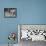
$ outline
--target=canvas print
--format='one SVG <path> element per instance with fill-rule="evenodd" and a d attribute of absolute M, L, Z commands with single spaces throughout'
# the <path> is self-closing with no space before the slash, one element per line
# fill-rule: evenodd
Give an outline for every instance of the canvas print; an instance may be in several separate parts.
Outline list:
<path fill-rule="evenodd" d="M 21 40 L 25 40 L 38 41 L 46 41 L 46 25 L 28 25 L 24 24 L 26 25 L 20 25 L 20 42 Z"/>
<path fill-rule="evenodd" d="M 10 18 L 11 17 L 16 18 L 17 14 L 17 8 L 4 8 L 4 17 Z"/>
<path fill-rule="evenodd" d="M 41 25 L 37 24 L 39 25 L 35 24 L 37 25 L 31 24 L 33 25 L 29 24 L 19 24 L 18 27 L 18 33 L 21 35 L 18 35 L 19 40 L 20 44 L 19 46 L 38 46 L 36 45 L 41 46 L 43 45 L 44 42 L 46 44 L 46 25 Z M 46 45 L 45 45 L 45 46 L 46 46 Z"/>

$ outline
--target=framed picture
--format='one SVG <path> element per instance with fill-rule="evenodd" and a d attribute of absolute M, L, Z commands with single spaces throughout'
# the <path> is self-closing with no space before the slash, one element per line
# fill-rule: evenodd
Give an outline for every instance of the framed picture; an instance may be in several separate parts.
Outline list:
<path fill-rule="evenodd" d="M 17 16 L 17 8 L 4 8 L 4 17 L 9 18 L 16 18 Z"/>
<path fill-rule="evenodd" d="M 46 24 L 19 24 L 18 27 L 18 33 L 20 33 L 20 35 L 18 35 L 18 37 L 20 40 L 19 41 L 23 40 L 27 40 L 36 41 L 46 41 Z"/>

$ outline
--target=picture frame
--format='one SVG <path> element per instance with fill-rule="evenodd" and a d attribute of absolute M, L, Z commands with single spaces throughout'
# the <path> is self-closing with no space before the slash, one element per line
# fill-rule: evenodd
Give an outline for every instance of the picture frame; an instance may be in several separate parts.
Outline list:
<path fill-rule="evenodd" d="M 26 40 L 37 41 L 46 41 L 46 24 L 19 24 L 18 27 L 19 32 L 18 30 L 18 32 L 19 36 L 18 34 L 19 42 L 22 40 Z M 26 35 L 24 34 L 26 33 Z M 26 36 L 26 38 L 24 37 Z M 29 32 L 27 32 L 27 31 L 28 31 Z M 32 38 L 32 36 L 33 36 L 33 37 Z M 26 32 L 25 32 L 25 31 L 26 31 Z"/>
<path fill-rule="evenodd" d="M 7 18 L 16 18 L 17 16 L 17 8 L 4 8 L 4 17 Z"/>

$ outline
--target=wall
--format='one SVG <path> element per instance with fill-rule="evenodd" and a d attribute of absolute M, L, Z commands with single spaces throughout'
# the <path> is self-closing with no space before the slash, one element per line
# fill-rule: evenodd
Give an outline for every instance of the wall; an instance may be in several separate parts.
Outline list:
<path fill-rule="evenodd" d="M 8 42 L 7 35 L 8 37 L 9 32 L 12 32 L 10 31 L 15 32 L 17 33 L 18 32 L 17 27 L 18 24 L 46 24 L 46 0 L 0 0 L 0 44 L 7 44 Z M 17 8 L 17 18 L 4 18 L 4 8 L 13 8 L 11 7 L 16 8 Z M 17 41 L 16 40 L 16 42 L 17 42 Z"/>
<path fill-rule="evenodd" d="M 27 1 L 22 1 L 22 7 L 20 11 L 21 15 L 21 19 L 20 23 L 23 24 L 46 24 L 46 0 L 27 0 L 29 1 L 25 0 Z"/>
<path fill-rule="evenodd" d="M 0 44 L 7 44 L 8 42 L 8 34 L 11 32 L 16 32 L 16 34 L 18 34 L 17 31 L 18 33 L 17 27 L 18 22 L 19 24 L 19 17 L 20 19 L 19 14 L 19 8 L 17 4 L 17 1 L 13 0 L 15 1 L 11 0 L 0 0 Z M 4 18 L 4 8 L 17 8 L 17 18 Z M 17 38 L 16 41 L 17 43 Z"/>

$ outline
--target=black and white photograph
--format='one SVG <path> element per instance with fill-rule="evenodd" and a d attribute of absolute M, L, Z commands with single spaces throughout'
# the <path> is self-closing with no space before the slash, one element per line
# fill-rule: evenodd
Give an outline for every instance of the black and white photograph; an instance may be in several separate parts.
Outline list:
<path fill-rule="evenodd" d="M 4 17 L 8 18 L 6 17 L 11 18 L 9 17 L 13 18 L 12 17 L 15 18 L 16 18 L 17 14 L 17 8 L 4 8 Z"/>
<path fill-rule="evenodd" d="M 31 24 L 21 24 L 18 26 L 18 31 L 20 31 L 20 37 L 19 37 L 19 41 L 20 41 L 20 46 L 31 46 L 33 44 L 33 46 L 34 46 L 35 43 L 36 45 L 39 44 L 40 45 L 40 43 L 42 44 L 43 43 L 45 42 L 46 43 L 46 25 L 33 25 L 33 24 L 31 25 Z M 19 32 L 18 32 L 19 33 Z M 19 35 L 18 36 L 19 36 Z M 28 44 L 28 45 L 27 45 Z"/>

